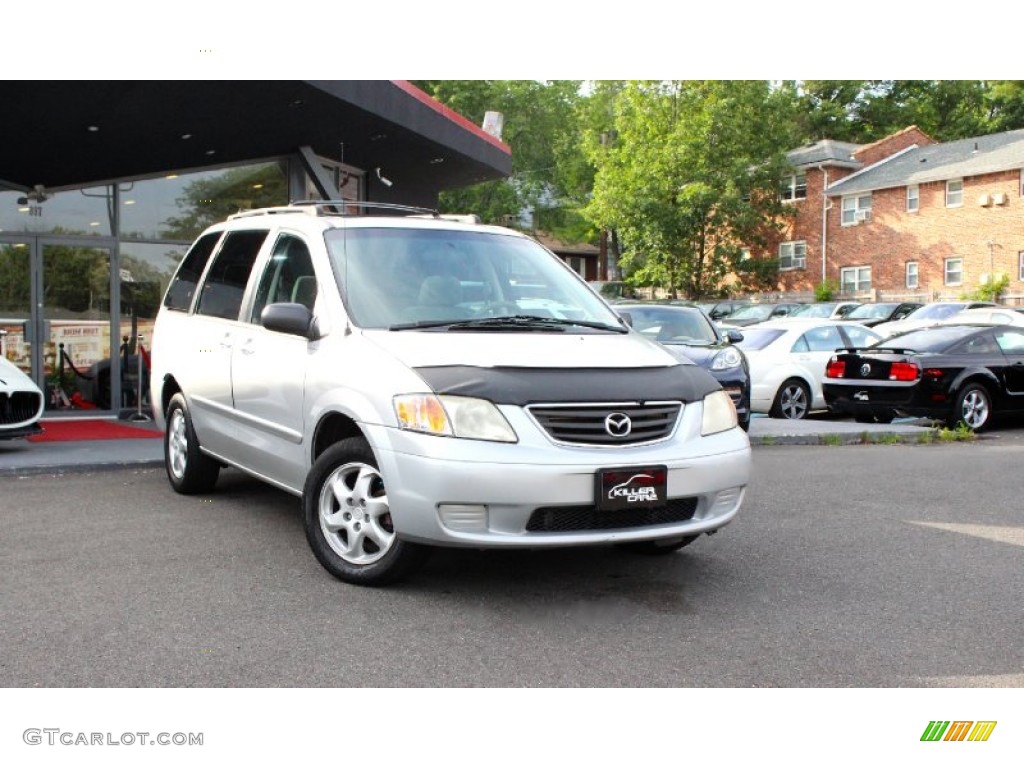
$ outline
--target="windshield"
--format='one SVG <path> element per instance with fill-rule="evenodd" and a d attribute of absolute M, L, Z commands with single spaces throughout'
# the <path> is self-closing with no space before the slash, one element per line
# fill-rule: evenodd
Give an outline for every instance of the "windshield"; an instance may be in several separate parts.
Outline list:
<path fill-rule="evenodd" d="M 789 312 L 789 316 L 796 316 L 812 318 L 830 318 L 837 305 L 828 303 L 820 304 L 808 304 L 797 307 L 793 309 Z"/>
<path fill-rule="evenodd" d="M 695 344 L 708 345 L 717 343 L 719 339 L 718 333 L 698 308 L 660 308 L 631 306 L 623 309 L 631 318 L 633 328 L 647 336 L 663 343 Z"/>
<path fill-rule="evenodd" d="M 729 320 L 736 319 L 767 319 L 771 314 L 775 305 L 763 305 L 751 305 L 741 308 L 727 316 Z"/>
<path fill-rule="evenodd" d="M 965 308 L 965 304 L 957 304 L 932 304 L 923 306 L 913 312 L 904 319 L 911 320 L 945 319 Z"/>
<path fill-rule="evenodd" d="M 896 306 L 895 304 L 864 304 L 853 309 L 850 313 L 845 316 L 849 319 L 883 319 L 889 317 Z"/>
<path fill-rule="evenodd" d="M 363 328 L 415 327 L 419 325 L 441 327 L 450 322 L 502 317 L 541 318 L 563 321 L 567 320 L 623 328 L 617 316 L 566 265 L 533 241 L 518 236 L 461 230 L 361 227 L 329 230 L 325 236 L 336 278 L 352 322 Z M 551 324 L 550 329 L 564 329 L 564 325 Z"/>
<path fill-rule="evenodd" d="M 880 348 L 892 348 L 912 350 L 919 352 L 943 352 L 962 340 L 966 333 L 978 330 L 976 328 L 957 326 L 933 326 L 896 335 L 876 344 Z"/>

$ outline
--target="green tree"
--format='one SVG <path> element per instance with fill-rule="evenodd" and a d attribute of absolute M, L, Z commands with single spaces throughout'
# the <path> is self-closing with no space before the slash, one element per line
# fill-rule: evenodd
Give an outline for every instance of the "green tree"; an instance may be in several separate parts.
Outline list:
<path fill-rule="evenodd" d="M 715 293 L 726 275 L 736 269 L 743 255 L 743 245 L 757 248 L 785 213 L 778 194 L 779 180 L 788 172 L 784 152 L 794 145 L 791 92 L 760 81 L 641 81 L 626 83 L 616 99 L 613 141 L 588 148 L 597 171 L 592 200 L 585 210 L 596 226 L 618 231 L 623 243 L 623 263 L 637 283 L 663 286 L 675 295 L 680 291 L 692 298 Z"/>
<path fill-rule="evenodd" d="M 574 116 L 580 98 L 580 81 L 484 80 L 447 80 L 443 81 L 415 81 L 418 87 L 476 124 L 481 124 L 487 111 L 498 111 L 504 115 L 503 141 L 512 149 L 512 173 L 509 179 L 493 181 L 442 193 L 439 206 L 445 211 L 475 213 L 488 223 L 501 223 L 508 217 L 517 217 L 525 211 L 538 211 L 554 207 L 574 184 L 582 162 Z M 553 221 L 560 227 L 565 219 L 555 217 Z"/>

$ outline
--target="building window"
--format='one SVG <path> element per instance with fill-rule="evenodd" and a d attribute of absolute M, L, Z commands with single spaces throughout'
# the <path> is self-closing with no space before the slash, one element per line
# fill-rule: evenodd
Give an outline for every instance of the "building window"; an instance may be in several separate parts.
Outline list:
<path fill-rule="evenodd" d="M 963 258 L 949 258 L 945 259 L 944 280 L 945 285 L 958 285 L 962 284 L 963 274 Z"/>
<path fill-rule="evenodd" d="M 850 226 L 870 219 L 872 206 L 872 196 L 868 193 L 867 195 L 844 197 L 841 203 L 841 224 L 844 226 Z"/>
<path fill-rule="evenodd" d="M 779 266 L 780 270 L 806 269 L 806 242 L 801 241 L 781 243 L 779 247 Z"/>
<path fill-rule="evenodd" d="M 841 290 L 846 293 L 853 293 L 871 290 L 871 266 L 863 266 L 861 267 L 854 267 L 842 268 L 840 271 L 840 278 Z"/>
<path fill-rule="evenodd" d="M 954 179 L 946 182 L 945 203 L 946 207 L 958 207 L 962 206 L 963 198 L 963 179 Z"/>
<path fill-rule="evenodd" d="M 1019 280 L 1024 282 L 1024 251 L 1020 251 L 1018 254 Z"/>
<path fill-rule="evenodd" d="M 786 201 L 792 201 L 806 199 L 807 195 L 807 185 L 806 174 L 801 173 L 791 175 L 783 179 L 781 186 L 781 200 Z"/>
<path fill-rule="evenodd" d="M 919 209 L 919 185 L 910 185 L 907 187 L 906 200 L 906 208 L 907 212 L 917 212 Z"/>
<path fill-rule="evenodd" d="M 917 289 L 919 284 L 918 275 L 918 262 L 914 261 L 908 261 L 905 266 L 905 273 L 906 277 L 905 282 L 907 288 L 912 289 Z"/>

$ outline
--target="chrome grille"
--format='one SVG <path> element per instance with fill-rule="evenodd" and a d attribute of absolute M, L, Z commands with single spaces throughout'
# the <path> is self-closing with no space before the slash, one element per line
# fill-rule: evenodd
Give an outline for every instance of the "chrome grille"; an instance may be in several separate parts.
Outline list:
<path fill-rule="evenodd" d="M 42 395 L 32 392 L 16 392 L 12 394 L 0 393 L 0 424 L 16 424 L 29 420 L 38 412 Z"/>
<path fill-rule="evenodd" d="M 597 446 L 633 445 L 653 442 L 667 438 L 672 434 L 682 407 L 679 402 L 641 403 L 587 405 L 577 404 L 528 406 L 527 410 L 542 429 L 556 442 L 576 445 Z M 606 427 L 606 418 L 617 415 L 628 416 L 631 427 L 627 435 L 612 435 Z"/>

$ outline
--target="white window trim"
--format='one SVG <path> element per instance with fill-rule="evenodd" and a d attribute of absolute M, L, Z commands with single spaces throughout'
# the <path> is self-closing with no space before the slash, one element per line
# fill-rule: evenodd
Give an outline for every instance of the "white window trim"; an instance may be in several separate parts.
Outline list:
<path fill-rule="evenodd" d="M 945 207 L 950 208 L 957 208 L 963 206 L 964 186 L 962 177 L 958 179 L 951 179 L 946 181 L 945 194 Z M 960 183 L 959 196 L 959 202 L 953 203 L 950 202 L 950 184 Z"/>
<path fill-rule="evenodd" d="M 845 291 L 848 284 L 852 286 L 851 291 L 855 293 L 867 291 L 871 289 L 872 279 L 872 269 L 870 265 L 860 265 L 858 266 L 844 267 L 840 269 L 840 283 L 841 289 Z M 866 285 L 862 287 L 862 282 L 860 275 L 863 270 L 867 270 L 867 276 Z M 845 279 L 845 275 L 849 273 L 853 273 L 854 279 L 850 281 Z"/>
<path fill-rule="evenodd" d="M 801 269 L 806 269 L 806 241 L 788 241 L 779 244 L 779 253 L 780 271 L 791 271 Z M 786 246 L 791 246 L 791 252 L 790 259 L 792 266 L 782 266 L 783 250 Z M 797 246 L 803 246 L 803 254 L 798 258 L 796 254 Z M 799 260 L 800 263 L 795 263 Z"/>
<path fill-rule="evenodd" d="M 780 194 L 781 201 L 785 203 L 791 203 L 807 199 L 807 178 L 806 173 L 794 173 L 786 177 L 788 192 L 788 196 L 783 196 Z M 798 185 L 797 181 L 798 177 L 803 177 L 803 192 L 802 196 L 798 196 Z"/>
<path fill-rule="evenodd" d="M 963 284 L 963 263 L 964 261 L 962 257 L 952 257 L 944 259 L 944 285 L 953 286 L 958 286 Z M 952 262 L 959 262 L 959 270 L 960 279 L 955 282 L 949 280 L 949 267 Z"/>
<path fill-rule="evenodd" d="M 908 261 L 905 265 L 905 286 L 910 289 L 915 289 L 919 287 L 919 263 L 916 261 Z M 911 268 L 913 265 L 913 282 L 911 282 Z"/>
<path fill-rule="evenodd" d="M 871 193 L 866 194 L 852 195 L 841 198 L 840 209 L 840 220 L 843 227 L 855 226 L 865 219 L 870 220 L 872 210 L 873 198 Z M 848 210 L 852 211 L 853 216 L 851 221 L 846 221 L 846 214 Z M 846 203 L 851 200 L 853 203 L 852 209 L 848 209 Z M 868 205 L 862 206 L 861 202 L 866 199 L 868 201 Z M 866 213 L 866 217 L 858 216 L 863 213 Z"/>
<path fill-rule="evenodd" d="M 906 212 L 915 212 L 919 211 L 920 203 L 920 193 L 919 184 L 907 185 L 906 208 Z"/>

